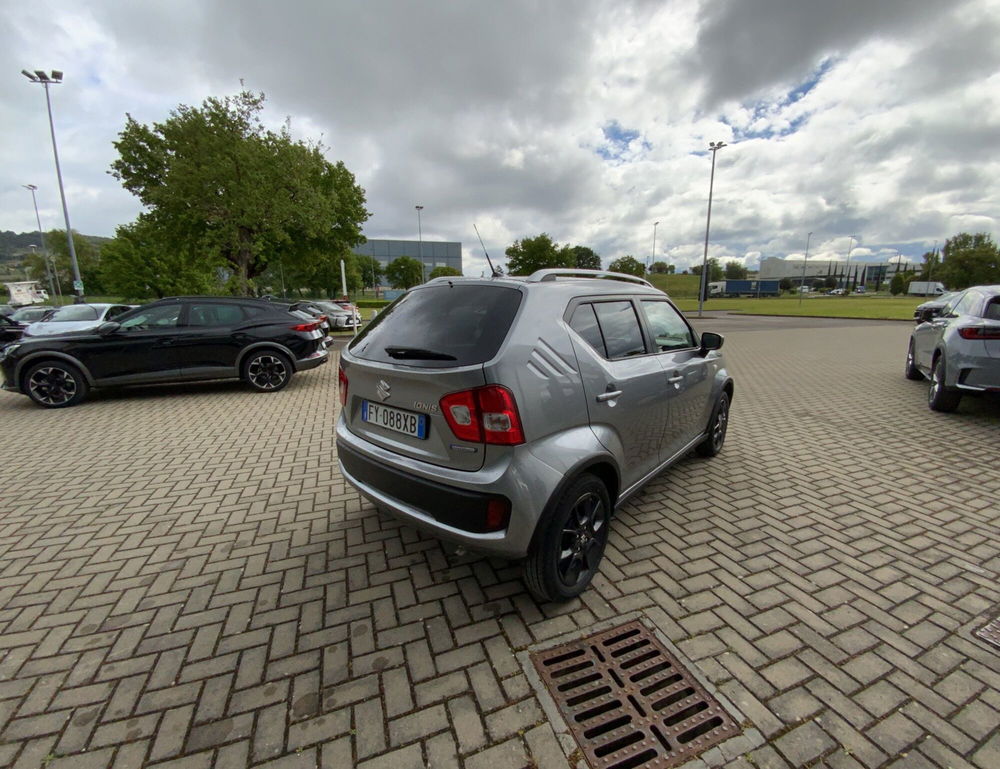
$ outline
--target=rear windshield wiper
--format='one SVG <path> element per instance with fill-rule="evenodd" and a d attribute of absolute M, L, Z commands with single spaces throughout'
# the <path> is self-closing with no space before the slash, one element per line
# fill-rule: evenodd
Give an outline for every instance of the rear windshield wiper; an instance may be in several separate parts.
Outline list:
<path fill-rule="evenodd" d="M 385 353 L 395 359 L 428 360 L 457 361 L 456 357 L 450 354 L 419 348 L 388 346 L 384 348 Z"/>

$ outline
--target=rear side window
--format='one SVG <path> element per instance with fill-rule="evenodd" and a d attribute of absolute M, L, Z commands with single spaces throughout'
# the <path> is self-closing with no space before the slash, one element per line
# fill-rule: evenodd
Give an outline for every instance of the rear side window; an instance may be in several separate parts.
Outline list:
<path fill-rule="evenodd" d="M 243 321 L 243 312 L 239 306 L 226 304 L 206 304 L 196 303 L 189 306 L 187 326 L 213 327 L 234 325 Z"/>
<path fill-rule="evenodd" d="M 570 321 L 570 326 L 592 347 L 602 356 L 607 357 L 607 352 L 592 304 L 581 304 L 576 308 Z"/>
<path fill-rule="evenodd" d="M 607 352 L 607 358 L 614 359 L 645 354 L 645 347 L 639 321 L 632 303 L 628 301 L 596 302 L 593 306 L 598 319 Z"/>
<path fill-rule="evenodd" d="M 424 368 L 441 368 L 480 364 L 493 358 L 506 337 L 521 300 L 521 292 L 508 286 L 441 284 L 408 292 L 382 312 L 349 346 L 350 351 L 360 359 Z"/>
<path fill-rule="evenodd" d="M 984 318 L 991 320 L 996 320 L 1000 321 L 1000 297 L 992 299 L 986 307 L 984 313 Z"/>

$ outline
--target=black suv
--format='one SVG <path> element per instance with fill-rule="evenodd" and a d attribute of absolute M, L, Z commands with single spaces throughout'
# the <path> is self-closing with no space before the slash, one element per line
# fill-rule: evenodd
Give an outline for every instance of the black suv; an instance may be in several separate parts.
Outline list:
<path fill-rule="evenodd" d="M 231 378 L 241 378 L 258 391 L 273 392 L 285 387 L 294 372 L 310 369 L 326 362 L 328 355 L 319 322 L 290 314 L 287 310 L 262 300 L 209 297 L 168 298 L 139 307 L 88 331 L 67 333 L 48 337 L 26 338 L 0 349 L 0 362 L 5 390 L 23 393 L 43 407 L 66 407 L 80 402 L 91 387 L 100 387 Z"/>

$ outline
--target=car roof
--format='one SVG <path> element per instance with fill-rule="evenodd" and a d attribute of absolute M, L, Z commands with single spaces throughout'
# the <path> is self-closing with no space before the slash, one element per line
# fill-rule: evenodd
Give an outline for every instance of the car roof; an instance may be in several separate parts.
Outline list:
<path fill-rule="evenodd" d="M 495 285 L 513 288 L 529 293 L 543 293 L 567 298 L 583 295 L 612 295 L 635 294 L 654 296 L 666 296 L 665 292 L 649 284 L 643 285 L 637 282 L 595 276 L 581 277 L 555 274 L 563 271 L 549 270 L 541 270 L 530 276 L 502 276 L 491 278 L 442 277 L 434 279 L 410 290 L 417 290 L 427 287 L 449 284 L 472 285 Z M 547 274 L 542 277 L 535 277 L 543 274 Z"/>

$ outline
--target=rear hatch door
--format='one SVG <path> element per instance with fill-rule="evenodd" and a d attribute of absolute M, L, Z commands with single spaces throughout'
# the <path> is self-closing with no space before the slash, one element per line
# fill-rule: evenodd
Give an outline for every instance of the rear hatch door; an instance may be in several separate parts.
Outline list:
<path fill-rule="evenodd" d="M 439 402 L 444 395 L 485 386 L 484 364 L 495 357 L 508 333 L 521 301 L 521 292 L 517 288 L 486 283 L 469 284 L 457 281 L 431 284 L 411 290 L 384 311 L 349 345 L 342 356 L 342 368 L 348 380 L 348 395 L 344 415 L 348 428 L 376 445 L 414 459 L 457 470 L 474 471 L 483 467 L 486 445 L 457 439 L 441 412 Z"/>

